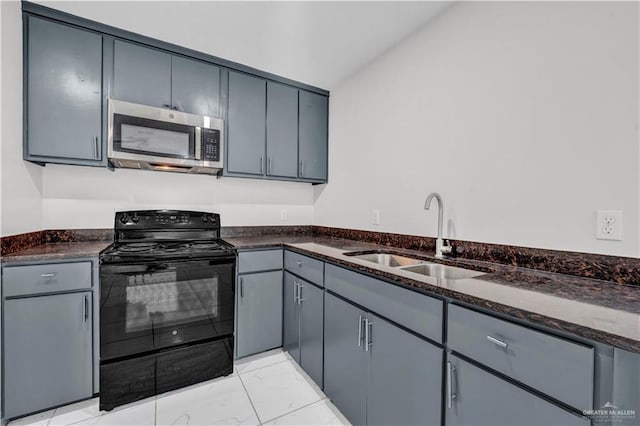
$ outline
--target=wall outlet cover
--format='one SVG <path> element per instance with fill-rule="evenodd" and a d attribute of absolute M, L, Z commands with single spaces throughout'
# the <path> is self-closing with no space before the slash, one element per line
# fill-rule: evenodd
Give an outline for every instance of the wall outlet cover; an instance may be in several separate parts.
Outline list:
<path fill-rule="evenodd" d="M 618 241 L 622 240 L 622 211 L 616 210 L 597 210 L 596 227 L 596 239 L 607 240 L 614 240 Z"/>

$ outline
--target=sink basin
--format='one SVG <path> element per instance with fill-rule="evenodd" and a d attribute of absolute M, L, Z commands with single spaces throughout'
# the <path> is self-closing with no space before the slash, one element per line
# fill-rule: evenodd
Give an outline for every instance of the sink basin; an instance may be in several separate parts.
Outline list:
<path fill-rule="evenodd" d="M 424 260 L 417 259 L 389 253 L 374 253 L 370 253 L 350 255 L 349 253 L 345 254 L 354 258 L 363 260 L 367 261 L 381 265 L 393 267 L 404 267 L 421 264 Z"/>
<path fill-rule="evenodd" d="M 419 263 L 421 264 L 399 268 L 403 270 L 441 279 L 453 280 L 477 277 L 486 273 L 483 272 L 456 267 L 433 263 Z"/>

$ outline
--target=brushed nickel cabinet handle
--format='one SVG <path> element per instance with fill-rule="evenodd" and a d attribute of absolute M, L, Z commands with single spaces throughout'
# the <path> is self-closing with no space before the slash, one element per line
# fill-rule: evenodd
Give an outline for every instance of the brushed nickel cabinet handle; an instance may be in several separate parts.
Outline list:
<path fill-rule="evenodd" d="M 87 295 L 84 295 L 83 300 L 83 322 L 86 323 L 88 319 L 89 316 L 88 299 Z"/>
<path fill-rule="evenodd" d="M 263 156 L 260 156 L 260 174 L 263 174 L 264 166 Z"/>
<path fill-rule="evenodd" d="M 455 370 L 455 366 L 453 366 L 451 362 L 447 362 L 447 407 L 450 409 L 453 405 L 453 401 L 457 396 L 455 392 L 454 394 L 453 387 L 454 376 Z"/>
<path fill-rule="evenodd" d="M 300 177 L 304 177 L 304 161 L 302 158 L 300 161 Z"/>
<path fill-rule="evenodd" d="M 358 324 L 358 347 L 361 347 L 362 345 L 362 322 L 363 318 L 361 314 L 359 317 Z"/>
<path fill-rule="evenodd" d="M 242 300 L 244 297 L 244 288 L 243 277 L 240 277 L 240 296 Z"/>
<path fill-rule="evenodd" d="M 50 278 L 55 277 L 56 273 L 44 273 L 40 275 L 42 276 L 40 277 L 46 278 Z"/>
<path fill-rule="evenodd" d="M 370 319 L 365 318 L 365 352 L 369 352 L 370 348 L 372 345 L 372 329 L 373 321 L 368 320 Z"/>
<path fill-rule="evenodd" d="M 508 347 L 508 343 L 507 343 L 502 340 L 488 335 L 487 338 L 487 340 L 496 345 L 504 349 L 507 349 Z"/>
<path fill-rule="evenodd" d="M 298 305 L 300 305 L 304 300 L 302 296 L 303 294 L 302 290 L 303 290 L 304 285 L 301 283 L 299 283 L 298 286 Z"/>

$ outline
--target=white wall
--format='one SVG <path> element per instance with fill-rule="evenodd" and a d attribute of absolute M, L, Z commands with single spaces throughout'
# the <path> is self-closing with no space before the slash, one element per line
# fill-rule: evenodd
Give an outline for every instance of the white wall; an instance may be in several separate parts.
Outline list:
<path fill-rule="evenodd" d="M 113 172 L 100 168 L 47 165 L 43 174 L 43 204 L 44 212 L 43 225 L 45 229 L 74 228 L 113 228 L 114 212 L 119 210 L 169 208 L 211 211 L 220 213 L 223 226 L 234 226 L 311 224 L 313 216 L 313 191 L 310 184 L 224 177 L 219 179 L 211 176 L 155 172 L 126 169 L 117 169 Z M 283 209 L 287 211 L 287 221 L 281 221 L 280 215 Z"/>
<path fill-rule="evenodd" d="M 38 166 L 22 161 L 22 38 L 20 1 L 0 1 L 0 31 L 1 57 L 0 98 L 0 198 L 1 202 L 0 235 L 4 236 L 40 230 L 42 226 L 42 169 Z"/>
<path fill-rule="evenodd" d="M 639 40 L 638 3 L 586 2 L 472 2 L 457 4 L 332 91 L 330 107 L 330 184 L 315 189 L 314 224 L 432 236 L 436 235 L 437 209 L 422 210 L 426 195 L 435 190 L 445 198 L 445 234 L 457 239 L 630 256 L 639 256 L 640 155 L 639 148 Z M 598 208 L 623 210 L 623 241 L 595 240 L 595 215 Z M 372 225 L 372 208 L 381 210 L 381 225 Z"/>

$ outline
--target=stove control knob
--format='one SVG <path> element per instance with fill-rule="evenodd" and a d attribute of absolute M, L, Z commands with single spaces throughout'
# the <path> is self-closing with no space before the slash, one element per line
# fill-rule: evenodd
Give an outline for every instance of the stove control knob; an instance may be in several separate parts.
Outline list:
<path fill-rule="evenodd" d="M 208 223 L 209 218 L 205 213 L 202 217 L 202 221 L 206 223 L 207 221 Z"/>
<path fill-rule="evenodd" d="M 128 223 L 129 219 L 130 218 L 126 215 L 124 215 L 120 218 L 120 222 L 124 224 Z"/>
<path fill-rule="evenodd" d="M 134 215 L 131 219 L 133 223 L 138 223 L 139 221 L 139 217 L 136 215 Z"/>

